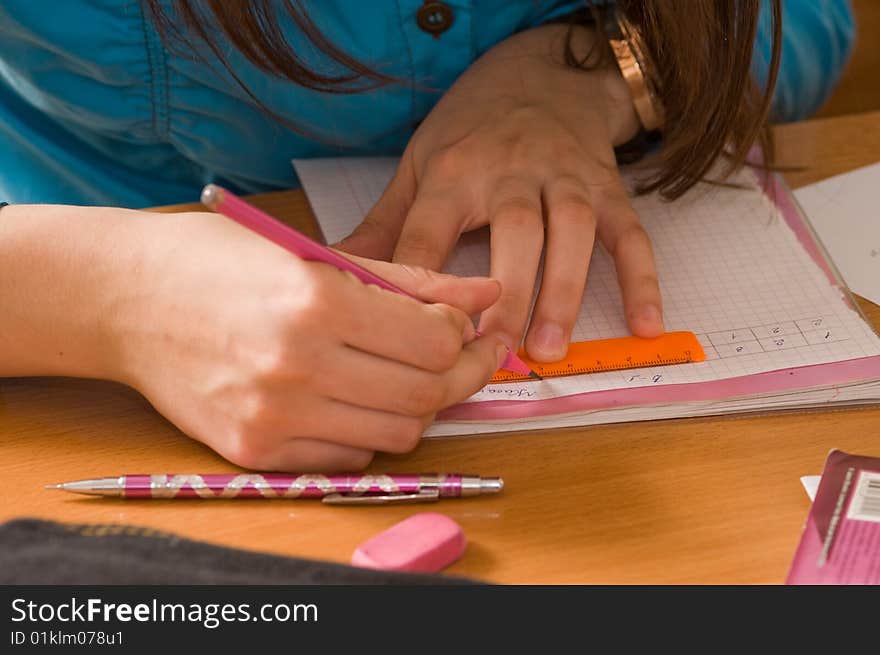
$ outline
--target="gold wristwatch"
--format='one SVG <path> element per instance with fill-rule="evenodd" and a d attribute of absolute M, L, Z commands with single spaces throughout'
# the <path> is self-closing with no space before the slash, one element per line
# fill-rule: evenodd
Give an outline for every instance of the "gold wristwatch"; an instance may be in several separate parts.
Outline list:
<path fill-rule="evenodd" d="M 643 129 L 648 132 L 661 130 L 664 123 L 664 110 L 659 97 L 658 87 L 647 66 L 648 60 L 640 37 L 629 21 L 618 12 L 614 7 L 610 7 L 606 13 L 605 31 L 618 66 L 631 92 L 636 112 Z"/>

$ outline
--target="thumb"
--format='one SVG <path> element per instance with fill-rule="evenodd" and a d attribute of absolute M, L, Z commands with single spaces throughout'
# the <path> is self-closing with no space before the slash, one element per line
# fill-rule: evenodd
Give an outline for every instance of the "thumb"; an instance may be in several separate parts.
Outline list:
<path fill-rule="evenodd" d="M 445 304 L 459 309 L 470 316 L 480 313 L 495 303 L 501 295 L 501 283 L 493 278 L 481 277 L 461 277 L 437 272 L 417 266 L 405 265 L 367 259 L 343 253 L 349 259 L 424 302 Z"/>
<path fill-rule="evenodd" d="M 415 196 L 416 186 L 415 176 L 408 150 L 402 158 L 393 178 L 385 189 L 382 195 L 363 220 L 349 235 L 333 246 L 337 249 L 352 254 L 379 260 L 390 261 L 392 257 L 407 214 Z"/>

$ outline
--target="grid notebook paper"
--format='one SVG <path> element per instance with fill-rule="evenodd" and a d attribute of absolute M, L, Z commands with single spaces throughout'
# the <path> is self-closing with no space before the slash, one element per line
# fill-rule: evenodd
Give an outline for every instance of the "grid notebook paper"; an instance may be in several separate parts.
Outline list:
<path fill-rule="evenodd" d="M 675 203 L 665 203 L 654 195 L 635 198 L 633 202 L 654 245 L 667 331 L 686 330 L 696 333 L 707 354 L 706 362 L 590 374 L 535 381 L 489 385 L 464 402 L 441 413 L 428 435 L 446 435 L 720 413 L 844 402 L 873 402 L 880 396 L 880 339 L 848 301 L 783 187 L 776 187 L 773 202 L 750 170 L 743 170 L 733 180 L 744 189 L 700 185 Z M 333 244 L 351 232 L 378 198 L 396 168 L 396 160 L 388 158 L 296 160 L 294 164 L 327 242 Z M 572 341 L 579 341 L 628 335 L 613 261 L 599 244 L 592 256 L 587 286 Z M 484 230 L 464 235 L 444 270 L 460 275 L 487 275 L 489 270 L 488 233 Z"/>

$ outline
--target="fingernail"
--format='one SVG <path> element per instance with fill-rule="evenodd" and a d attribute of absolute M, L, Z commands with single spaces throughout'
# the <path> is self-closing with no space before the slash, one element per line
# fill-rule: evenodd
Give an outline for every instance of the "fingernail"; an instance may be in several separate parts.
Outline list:
<path fill-rule="evenodd" d="M 505 343 L 499 340 L 496 347 L 497 364 L 497 368 L 501 368 L 505 361 L 507 357 L 509 350 Z"/>
<path fill-rule="evenodd" d="M 559 359 L 565 355 L 566 347 L 564 340 L 564 333 L 562 327 L 558 324 L 549 322 L 541 325 L 536 332 L 532 340 L 532 345 L 540 351 L 540 354 L 547 358 L 554 358 Z"/>

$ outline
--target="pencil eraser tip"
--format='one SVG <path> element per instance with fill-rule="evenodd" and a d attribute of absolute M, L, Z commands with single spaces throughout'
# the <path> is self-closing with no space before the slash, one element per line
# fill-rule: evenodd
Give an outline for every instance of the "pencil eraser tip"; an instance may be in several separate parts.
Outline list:
<path fill-rule="evenodd" d="M 396 524 L 361 544 L 354 552 L 351 559 L 351 565 L 366 568 L 427 573 L 438 572 L 456 561 L 465 551 L 466 540 L 460 526 L 447 516 L 438 513 L 426 512 L 416 514 Z"/>

